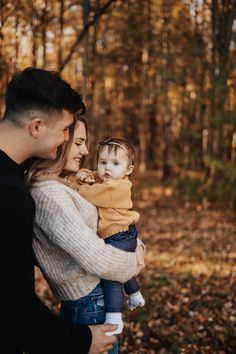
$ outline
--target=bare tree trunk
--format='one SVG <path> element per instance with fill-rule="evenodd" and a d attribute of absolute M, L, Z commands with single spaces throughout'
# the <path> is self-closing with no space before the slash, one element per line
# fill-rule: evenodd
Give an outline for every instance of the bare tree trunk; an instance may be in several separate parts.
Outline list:
<path fill-rule="evenodd" d="M 4 55 L 3 44 L 4 38 L 3 31 L 3 27 L 7 18 L 7 16 L 4 11 L 5 9 L 4 5 L 5 5 L 4 1 L 3 0 L 0 4 L 0 19 L 1 23 L 0 30 L 0 105 L 1 109 L 0 113 L 0 117 L 2 116 L 4 104 L 4 93 L 6 85 L 8 81 L 9 72 L 9 68 L 8 64 L 5 59 Z"/>
<path fill-rule="evenodd" d="M 42 66 L 44 69 L 47 65 L 47 32 L 48 14 L 48 1 L 46 0 L 44 0 L 44 7 L 42 11 L 41 19 L 42 29 L 42 43 L 43 49 L 42 62 Z"/>
<path fill-rule="evenodd" d="M 83 49 L 84 47 L 83 56 L 83 73 L 82 90 L 82 94 L 84 98 L 86 98 L 87 92 L 88 69 L 89 61 L 89 31 L 87 31 L 84 36 L 83 41 Z M 88 0 L 83 0 L 83 27 L 86 28 L 86 25 L 87 27 L 89 21 L 90 5 L 90 1 Z"/>
<path fill-rule="evenodd" d="M 19 6 L 19 1 L 16 2 L 15 20 L 15 47 L 14 68 L 15 72 L 18 68 L 18 63 L 19 45 L 19 32 L 18 34 L 19 28 L 19 18 L 18 14 Z"/>
<path fill-rule="evenodd" d="M 90 162 L 90 166 L 92 169 L 95 165 L 96 146 L 98 138 L 98 135 L 96 134 L 97 126 L 96 128 L 97 108 L 96 110 L 97 105 L 95 93 L 97 91 L 97 87 L 98 81 L 96 75 L 96 69 L 98 61 L 98 54 L 96 50 L 97 35 L 97 31 L 98 23 L 96 23 L 93 28 L 91 48 L 91 56 L 88 60 L 89 66 L 89 76 L 91 84 L 89 90 L 86 90 L 86 95 L 87 99 L 86 99 L 89 118 L 90 132 L 91 132 L 90 139 L 90 153 L 88 158 Z M 99 0 L 96 0 L 96 8 L 99 8 Z"/>
<path fill-rule="evenodd" d="M 31 10 L 32 14 L 31 19 L 31 23 L 32 41 L 32 66 L 35 67 L 37 66 L 38 57 L 37 53 L 38 43 L 38 34 L 39 26 L 37 17 L 36 15 L 35 17 L 36 9 L 32 0 L 31 0 L 30 5 Z"/>
<path fill-rule="evenodd" d="M 143 23 L 145 24 L 143 27 L 142 42 L 142 75 L 140 79 L 142 91 L 141 93 L 142 97 L 140 114 L 138 120 L 139 149 L 139 171 L 144 172 L 147 167 L 147 145 L 148 141 L 147 136 L 147 120 L 149 116 L 148 113 L 148 105 L 150 93 L 149 90 L 149 85 L 148 70 L 149 66 L 150 46 L 150 1 L 148 1 L 148 6 L 142 4 L 141 11 L 143 18 Z"/>
<path fill-rule="evenodd" d="M 58 63 L 57 65 L 58 69 L 61 67 L 62 63 L 62 52 L 63 42 L 64 32 L 63 34 L 64 28 L 64 18 L 65 4 L 64 0 L 60 0 L 60 7 L 59 24 L 58 42 L 57 44 L 58 46 Z"/>
<path fill-rule="evenodd" d="M 168 1 L 164 0 L 163 3 L 163 21 L 164 19 L 162 34 L 162 39 L 161 43 L 162 49 L 163 60 L 161 84 L 162 94 L 162 104 L 161 108 L 162 124 L 162 134 L 161 138 L 162 138 L 161 144 L 162 154 L 162 177 L 164 181 L 170 174 L 169 153 L 169 135 L 171 119 L 168 95 L 170 59 L 170 50 L 169 46 L 170 42 L 170 35 L 168 27 L 170 20 L 170 5 Z"/>
<path fill-rule="evenodd" d="M 221 159 L 223 155 L 223 129 L 225 109 L 225 103 L 227 92 L 227 80 L 229 72 L 229 53 L 230 45 L 233 33 L 233 23 L 236 16 L 236 4 L 234 0 L 220 0 L 222 1 L 212 0 L 211 7 L 212 33 L 212 41 L 213 45 L 212 54 L 212 62 L 213 66 L 212 73 L 212 98 L 211 96 L 212 104 L 212 116 L 214 120 L 212 128 L 212 151 L 215 158 Z"/>

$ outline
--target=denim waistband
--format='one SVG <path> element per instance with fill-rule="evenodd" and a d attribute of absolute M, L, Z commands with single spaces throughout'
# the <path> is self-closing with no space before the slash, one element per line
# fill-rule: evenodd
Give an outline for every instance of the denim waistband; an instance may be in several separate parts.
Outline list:
<path fill-rule="evenodd" d="M 62 303 L 65 303 L 69 305 L 76 302 L 77 301 L 81 302 L 82 301 L 87 297 L 94 296 L 99 296 L 104 294 L 104 291 L 102 286 L 100 282 L 89 294 L 76 300 L 63 300 Z"/>
<path fill-rule="evenodd" d="M 137 238 L 137 233 L 136 226 L 133 224 L 131 224 L 128 230 L 119 232 L 112 235 L 105 239 L 105 242 L 108 243 L 109 243 L 109 239 L 112 240 L 119 241 L 125 239 L 130 240 L 128 239 L 133 239 Z"/>

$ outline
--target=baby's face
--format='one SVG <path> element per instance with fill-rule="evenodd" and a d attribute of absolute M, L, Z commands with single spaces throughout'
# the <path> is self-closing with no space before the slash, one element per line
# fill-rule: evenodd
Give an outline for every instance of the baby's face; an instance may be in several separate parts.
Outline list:
<path fill-rule="evenodd" d="M 131 165 L 128 157 L 126 151 L 121 148 L 117 149 L 117 152 L 113 148 L 109 153 L 108 148 L 108 146 L 104 146 L 100 152 L 98 160 L 97 172 L 99 177 L 102 181 L 106 181 L 110 179 L 121 179 L 128 175 L 132 172 L 133 168 L 133 166 Z"/>

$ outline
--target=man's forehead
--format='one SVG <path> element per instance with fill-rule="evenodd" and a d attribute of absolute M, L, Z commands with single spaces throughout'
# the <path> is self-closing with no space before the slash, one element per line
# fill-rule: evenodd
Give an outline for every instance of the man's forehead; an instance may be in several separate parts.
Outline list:
<path fill-rule="evenodd" d="M 65 125 L 63 126 L 68 126 L 72 124 L 74 122 L 74 118 L 73 114 L 65 110 L 63 110 L 61 116 L 61 117 L 58 121 L 58 122 L 61 126 Z"/>

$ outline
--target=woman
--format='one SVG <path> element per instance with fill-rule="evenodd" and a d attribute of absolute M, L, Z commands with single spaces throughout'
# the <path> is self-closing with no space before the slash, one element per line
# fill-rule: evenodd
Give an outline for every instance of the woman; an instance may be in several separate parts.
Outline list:
<path fill-rule="evenodd" d="M 83 159 L 88 153 L 87 144 L 87 129 L 86 120 L 77 116 L 77 120 L 70 129 L 70 139 L 59 148 L 56 161 L 37 161 L 29 171 L 28 180 L 31 186 L 31 192 L 36 204 L 35 231 L 35 237 L 33 245 L 36 260 L 50 286 L 53 293 L 62 303 L 60 315 L 75 324 L 96 324 L 104 322 L 105 314 L 103 289 L 100 284 L 100 278 L 118 281 L 124 283 L 137 273 L 139 265 L 144 261 L 141 253 L 139 258 L 136 253 L 130 253 L 122 251 L 104 243 L 96 234 L 97 220 L 97 209 L 89 203 L 70 187 L 73 185 L 73 177 L 79 169 Z M 109 353 L 117 353 L 117 347 Z"/>

